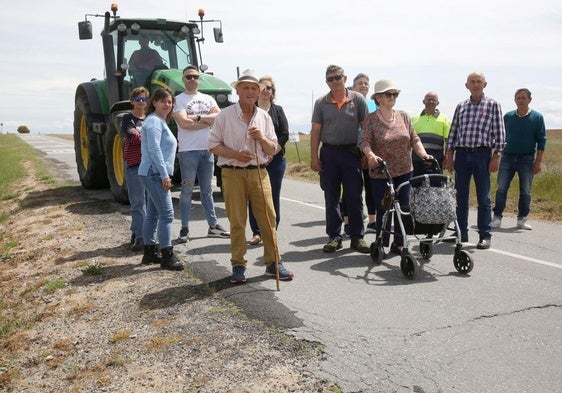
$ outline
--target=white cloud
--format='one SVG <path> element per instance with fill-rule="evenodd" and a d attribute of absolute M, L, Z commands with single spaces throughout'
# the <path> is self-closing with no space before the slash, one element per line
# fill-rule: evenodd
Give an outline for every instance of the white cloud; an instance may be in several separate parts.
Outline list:
<path fill-rule="evenodd" d="M 119 2 L 119 16 L 160 17 L 176 20 L 198 19 L 197 8 L 205 8 L 207 18 L 223 20 L 224 44 L 214 44 L 210 27 L 205 30 L 207 41 L 203 46 L 203 59 L 214 73 L 229 83 L 236 78 L 236 67 L 254 69 L 259 74 L 273 75 L 278 89 L 278 103 L 285 108 L 292 128 L 301 131 L 309 131 L 312 100 L 327 92 L 324 76 L 325 67 L 331 63 L 342 65 L 351 79 L 359 72 L 370 74 L 372 86 L 377 79 L 390 78 L 403 89 L 397 107 L 414 113 L 421 109 L 421 100 L 426 91 L 433 90 L 439 92 L 442 111 L 451 117 L 456 104 L 468 96 L 463 82 L 470 71 L 479 70 L 485 73 L 489 83 L 486 93 L 500 101 L 504 110 L 512 109 L 514 90 L 525 85 L 533 91 L 533 107 L 544 113 L 548 128 L 562 128 L 562 78 L 559 72 L 562 64 L 562 12 L 557 0 L 538 0 L 530 4 L 522 0 L 476 0 L 466 2 L 402 0 L 398 2 L 362 0 L 311 2 L 288 0 L 283 2 L 208 0 L 195 1 L 172 0 L 159 4 L 146 0 L 124 0 Z M 0 52 L 2 56 L 0 71 L 5 77 L 0 104 L 0 121 L 14 128 L 24 123 L 36 132 L 72 132 L 75 88 L 80 82 L 103 77 L 103 63 L 99 33 L 102 27 L 102 18 L 89 18 L 94 25 L 94 40 L 79 42 L 77 24 L 87 14 L 103 14 L 111 2 L 62 0 L 48 1 L 29 0 L 11 3 L 9 11 L 0 14 Z"/>

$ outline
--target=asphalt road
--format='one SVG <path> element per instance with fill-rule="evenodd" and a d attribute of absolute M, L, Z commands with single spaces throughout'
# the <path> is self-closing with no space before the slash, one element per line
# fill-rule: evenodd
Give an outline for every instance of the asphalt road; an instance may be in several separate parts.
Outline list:
<path fill-rule="evenodd" d="M 261 246 L 248 246 L 248 284 L 239 286 L 230 285 L 229 240 L 206 238 L 207 228 L 201 204 L 196 200 L 193 205 L 190 243 L 174 247 L 189 263 L 190 269 L 213 286 L 225 297 L 239 305 L 249 316 L 286 329 L 298 338 L 320 342 L 325 346 L 325 357 L 315 374 L 335 381 L 347 392 L 560 392 L 562 384 L 562 225 L 530 220 L 533 231 L 516 230 L 514 217 L 504 217 L 503 228 L 494 231 L 491 250 L 476 250 L 475 212 L 471 212 L 470 244 L 463 246 L 474 257 L 474 270 L 467 276 L 458 274 L 453 265 L 453 245 L 449 243 L 436 244 L 431 261 L 422 263 L 418 277 L 411 281 L 402 276 L 399 256 L 388 257 L 380 266 L 374 266 L 369 255 L 358 254 L 349 250 L 349 240 L 344 241 L 344 248 L 335 254 L 325 254 L 320 250 L 325 242 L 323 195 L 318 185 L 285 179 L 282 194 L 282 215 L 279 230 L 279 247 L 287 267 L 296 273 L 293 282 L 281 282 L 281 291 L 276 291 L 275 280 L 265 279 Z M 70 181 L 77 181 L 72 143 L 40 135 L 21 135 L 24 140 L 58 162 Z M 221 223 L 227 224 L 223 201 L 216 192 L 216 204 Z M 174 234 L 180 232 L 179 211 L 175 211 Z M 374 235 L 367 234 L 367 242 L 374 241 Z M 414 246 L 414 255 L 419 256 L 418 247 Z M 177 204 L 178 190 L 173 195 Z"/>

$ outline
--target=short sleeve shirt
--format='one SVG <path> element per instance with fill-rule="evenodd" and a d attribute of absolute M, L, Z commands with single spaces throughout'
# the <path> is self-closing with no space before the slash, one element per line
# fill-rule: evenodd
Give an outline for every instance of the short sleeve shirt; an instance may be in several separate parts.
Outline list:
<path fill-rule="evenodd" d="M 333 145 L 348 145 L 357 144 L 359 128 L 368 113 L 367 105 L 364 97 L 360 94 L 348 90 L 346 99 L 340 108 L 337 103 L 333 101 L 330 93 L 319 99 L 315 103 L 311 122 L 322 125 L 320 137 L 321 142 Z"/>
<path fill-rule="evenodd" d="M 204 115 L 209 113 L 214 108 L 219 108 L 215 100 L 212 96 L 197 92 L 199 93 L 193 95 L 184 93 L 179 94 L 176 98 L 176 103 L 174 108 L 174 112 L 178 112 L 182 110 L 186 110 L 188 115 Z M 178 151 L 180 152 L 184 151 L 207 150 L 210 130 L 210 127 L 203 128 L 198 130 L 185 130 L 178 126 Z"/>

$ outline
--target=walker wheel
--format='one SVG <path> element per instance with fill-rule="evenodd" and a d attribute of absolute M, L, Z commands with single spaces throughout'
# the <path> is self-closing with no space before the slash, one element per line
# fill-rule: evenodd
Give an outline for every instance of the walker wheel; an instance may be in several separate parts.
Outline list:
<path fill-rule="evenodd" d="M 454 258 L 454 265 L 457 271 L 462 274 L 469 274 L 472 270 L 474 266 L 473 260 L 471 255 L 465 250 L 460 250 L 459 252 L 455 253 Z"/>
<path fill-rule="evenodd" d="M 412 280 L 416 277 L 419 271 L 419 265 L 415 258 L 409 253 L 402 254 L 400 265 L 401 270 L 405 277 Z"/>
<path fill-rule="evenodd" d="M 381 264 L 384 257 L 384 248 L 381 243 L 381 242 L 377 240 L 370 245 L 370 255 L 373 261 L 376 265 L 380 265 Z"/>
<path fill-rule="evenodd" d="M 430 259 L 433 255 L 433 244 L 428 242 L 420 242 L 420 246 L 419 244 L 421 256 L 425 259 Z"/>

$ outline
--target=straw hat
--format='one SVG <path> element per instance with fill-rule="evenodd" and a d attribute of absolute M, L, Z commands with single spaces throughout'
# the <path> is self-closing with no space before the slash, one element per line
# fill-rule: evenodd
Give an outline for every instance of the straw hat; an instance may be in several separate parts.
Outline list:
<path fill-rule="evenodd" d="M 243 71 L 238 80 L 231 83 L 231 87 L 235 89 L 237 88 L 238 84 L 244 82 L 253 83 L 257 85 L 259 87 L 260 91 L 264 89 L 265 89 L 265 85 L 261 84 L 258 79 L 255 75 L 253 70 L 249 69 L 246 69 L 248 70 Z"/>

